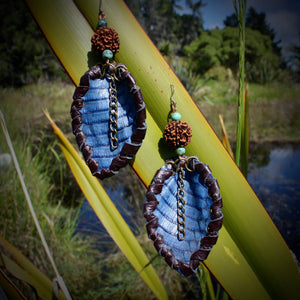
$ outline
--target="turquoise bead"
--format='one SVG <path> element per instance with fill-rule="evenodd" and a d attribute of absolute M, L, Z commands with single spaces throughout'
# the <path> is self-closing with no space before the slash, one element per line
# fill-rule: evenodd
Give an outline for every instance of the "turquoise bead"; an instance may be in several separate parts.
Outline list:
<path fill-rule="evenodd" d="M 103 59 L 106 59 L 104 60 L 108 59 L 112 59 L 113 57 L 113 52 L 110 50 L 107 49 L 103 51 L 102 55 Z"/>
<path fill-rule="evenodd" d="M 173 112 L 171 115 L 172 120 L 177 121 L 181 120 L 181 114 L 178 112 Z"/>
<path fill-rule="evenodd" d="M 185 148 L 181 147 L 177 148 L 176 151 L 177 155 L 184 155 L 185 153 Z"/>
<path fill-rule="evenodd" d="M 102 19 L 99 19 L 98 22 L 98 27 L 107 26 L 107 24 L 106 20 Z"/>

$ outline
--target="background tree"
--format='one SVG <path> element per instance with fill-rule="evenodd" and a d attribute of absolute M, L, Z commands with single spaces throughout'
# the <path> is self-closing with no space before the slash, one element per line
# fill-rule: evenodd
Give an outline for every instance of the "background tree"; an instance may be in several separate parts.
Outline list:
<path fill-rule="evenodd" d="M 161 51 L 163 47 L 163 53 L 167 48 L 169 52 L 172 48 L 172 54 L 183 55 L 183 47 L 199 36 L 203 30 L 203 22 L 201 8 L 203 5 L 202 1 L 193 1 L 191 0 L 187 1 L 187 5 L 191 10 L 193 14 L 181 14 L 179 13 L 182 8 L 176 0 L 155 0 L 151 1 L 143 0 L 124 0 L 130 9 L 156 46 L 158 46 Z"/>
<path fill-rule="evenodd" d="M 125 2 L 131 10 L 135 15 L 138 20 L 153 42 L 157 45 L 163 40 L 167 41 L 171 41 L 175 39 L 173 31 L 174 18 L 175 14 L 174 7 L 174 1 L 166 0 L 155 0 L 151 1 L 139 0 L 126 0 Z M 136 9 L 139 8 L 139 11 Z"/>
<path fill-rule="evenodd" d="M 252 7 L 251 6 L 248 10 L 246 17 L 246 27 L 250 28 L 254 30 L 258 30 L 261 34 L 266 35 L 270 37 L 272 42 L 273 52 L 279 56 L 281 56 L 281 48 L 278 46 L 281 42 L 281 40 L 275 41 L 275 38 L 276 34 L 274 29 L 269 26 L 271 25 L 267 23 L 266 18 L 266 14 L 263 12 L 259 13 Z"/>
<path fill-rule="evenodd" d="M 227 27 L 238 27 L 238 20 L 236 14 L 237 13 L 234 13 L 229 16 L 227 16 L 223 22 L 224 26 Z"/>
<path fill-rule="evenodd" d="M 235 74 L 238 70 L 238 55 L 239 51 L 238 28 L 234 27 L 227 27 L 223 29 L 216 29 L 204 31 L 201 36 L 184 48 L 186 54 L 189 58 L 194 71 L 197 73 L 203 74 L 213 67 L 221 66 L 232 69 Z M 262 83 L 270 81 L 275 77 L 279 59 L 277 55 L 273 53 L 272 42 L 269 36 L 264 35 L 257 31 L 246 27 L 246 37 L 247 35 L 245 52 L 246 62 L 246 72 L 247 80 Z"/>
<path fill-rule="evenodd" d="M 296 76 L 295 76 L 298 81 L 300 80 L 300 33 L 299 31 L 298 40 L 298 44 L 295 44 L 291 46 L 290 51 L 291 52 L 290 63 L 292 71 Z"/>
<path fill-rule="evenodd" d="M 246 15 L 246 19 L 245 26 L 248 28 L 259 31 L 261 34 L 269 36 L 272 42 L 273 53 L 281 57 L 281 49 L 278 45 L 282 42 L 280 40 L 276 41 L 275 42 L 275 38 L 276 34 L 274 29 L 267 23 L 266 19 L 266 15 L 264 12 L 258 13 L 253 7 L 249 7 L 249 8 Z M 231 15 L 226 17 L 224 21 L 223 22 L 226 28 L 227 27 L 238 27 L 238 23 L 237 18 L 235 12 Z"/>
<path fill-rule="evenodd" d="M 0 1 L 0 22 L 1 26 L 0 33 L 0 64 L 1 68 L 0 79 L 1 86 L 13 85 L 11 86 L 18 86 L 35 81 L 44 76 L 47 79 L 58 78 L 68 79 L 52 51 L 45 40 L 42 34 L 25 5 L 23 1 L 17 0 L 12 1 Z"/>
<path fill-rule="evenodd" d="M 203 29 L 203 21 L 201 9 L 206 4 L 203 4 L 202 0 L 199 1 L 187 0 L 186 1 L 188 8 L 192 11 L 192 15 L 188 14 L 181 14 L 183 15 L 177 14 L 175 15 L 176 20 L 174 28 L 174 33 L 176 37 L 177 41 L 176 42 L 179 46 L 177 54 L 181 55 L 185 54 L 183 50 L 184 46 L 192 42 L 192 41 L 200 36 Z"/>

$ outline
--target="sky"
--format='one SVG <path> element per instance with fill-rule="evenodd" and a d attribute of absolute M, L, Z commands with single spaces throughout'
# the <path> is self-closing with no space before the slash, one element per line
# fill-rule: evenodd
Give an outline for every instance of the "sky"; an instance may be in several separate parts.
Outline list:
<path fill-rule="evenodd" d="M 252 7 L 259 13 L 264 12 L 266 15 L 266 20 L 275 31 L 276 32 L 275 41 L 282 40 L 280 45 L 283 49 L 283 54 L 287 54 L 288 48 L 291 44 L 300 44 L 300 0 L 247 0 L 247 8 Z M 202 2 L 207 4 L 201 8 L 203 20 L 204 20 L 204 29 L 212 29 L 217 27 L 222 28 L 224 27 L 223 22 L 226 17 L 234 13 L 234 5 L 233 7 L 234 0 L 204 0 Z M 180 0 L 182 6 L 184 7 L 185 0 Z"/>

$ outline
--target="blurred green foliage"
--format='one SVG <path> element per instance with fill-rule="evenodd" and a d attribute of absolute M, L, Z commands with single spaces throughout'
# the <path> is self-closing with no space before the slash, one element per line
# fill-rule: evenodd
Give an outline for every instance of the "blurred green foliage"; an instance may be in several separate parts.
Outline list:
<path fill-rule="evenodd" d="M 56 78 L 67 80 L 67 76 L 42 34 L 23 1 L 18 0 L 12 1 L 0 1 L 0 67 L 1 65 L 0 82 L 1 86 L 18 86 L 29 83 L 35 82 L 42 77 L 47 80 L 58 79 Z"/>
<path fill-rule="evenodd" d="M 202 7 L 206 4 L 201 1 L 185 1 L 186 8 L 189 8 L 189 15 L 185 14 L 181 6 L 182 2 L 174 0 L 155 0 L 150 2 L 143 0 L 124 0 L 150 37 L 168 61 L 178 69 L 178 65 L 184 65 L 189 77 L 193 76 L 197 77 L 202 76 L 212 68 L 221 67 L 231 70 L 235 78 L 238 71 L 239 43 L 238 25 L 236 13 L 226 17 L 224 21 L 225 28 L 219 29 L 204 30 L 203 26 Z M 288 70 L 287 65 L 281 53 L 280 41 L 276 41 L 276 34 L 274 29 L 267 23 L 265 12 L 257 12 L 252 6 L 247 10 L 246 17 L 246 55 L 245 60 L 246 81 L 265 84 L 274 80 L 281 80 L 285 78 L 282 74 L 284 70 Z M 179 74 L 180 80 L 185 79 Z M 175 59 L 180 63 L 173 63 Z"/>
<path fill-rule="evenodd" d="M 204 75 L 209 69 L 221 66 L 226 69 L 231 69 L 234 77 L 237 75 L 239 46 L 237 20 L 235 14 L 228 16 L 224 21 L 225 29 L 203 30 L 202 7 L 206 4 L 202 1 L 190 0 L 184 2 L 189 10 L 189 14 L 185 14 L 180 1 L 176 0 L 124 0 L 149 36 L 165 57 L 173 60 L 172 64 L 178 67 L 174 60 L 180 60 L 187 72 L 189 78 L 195 76 L 195 80 L 185 79 L 189 81 L 195 81 L 198 77 Z M 18 86 L 43 80 L 69 80 L 62 67 L 52 51 L 32 17 L 28 9 L 22 0 L 0 1 L 0 71 L 0 86 Z M 281 54 L 280 41 L 276 41 L 276 35 L 274 29 L 267 23 L 265 13 L 256 11 L 252 6 L 247 10 L 246 21 L 246 78 L 247 82 L 264 83 L 291 77 L 286 75 L 287 71 L 291 73 L 294 79 L 300 78 L 299 49 L 295 46 L 292 50 L 295 54 L 289 70 Z"/>
<path fill-rule="evenodd" d="M 191 42 L 200 35 L 203 30 L 203 22 L 201 8 L 204 5 L 202 1 L 191 1 L 193 0 L 186 1 L 186 4 L 192 13 L 190 14 L 180 14 L 183 8 L 179 5 L 179 1 L 173 0 L 154 0 L 150 1 L 144 0 L 125 0 L 125 2 L 151 39 L 155 45 L 166 44 L 171 44 L 170 49 L 172 49 L 172 55 L 183 55 L 183 47 Z"/>
<path fill-rule="evenodd" d="M 274 29 L 267 23 L 266 19 L 266 15 L 264 12 L 258 13 L 253 7 L 249 7 L 248 12 L 247 10 L 245 24 L 247 28 L 251 28 L 251 29 L 259 31 L 261 34 L 269 36 L 271 38 L 273 50 L 276 55 L 281 56 L 281 49 L 279 45 L 281 41 L 275 41 L 276 34 Z M 238 27 L 238 23 L 237 18 L 235 13 L 227 17 L 224 21 L 224 25 L 227 27 Z"/>
<path fill-rule="evenodd" d="M 227 27 L 223 29 L 215 29 L 203 32 L 200 37 L 192 42 L 184 48 L 186 54 L 189 58 L 194 71 L 198 73 L 203 74 L 211 68 L 221 66 L 232 69 L 234 74 L 238 71 L 239 36 L 237 27 Z M 279 60 L 279 56 L 273 53 L 272 42 L 269 36 L 261 34 L 259 31 L 248 28 L 246 28 L 246 73 L 248 81 L 264 83 L 273 80 L 276 76 Z"/>
<path fill-rule="evenodd" d="M 298 45 L 294 45 L 291 47 L 292 57 L 291 56 L 292 67 L 293 69 L 298 78 L 300 78 L 300 46 Z M 300 39 L 300 31 L 299 33 L 299 41 Z"/>

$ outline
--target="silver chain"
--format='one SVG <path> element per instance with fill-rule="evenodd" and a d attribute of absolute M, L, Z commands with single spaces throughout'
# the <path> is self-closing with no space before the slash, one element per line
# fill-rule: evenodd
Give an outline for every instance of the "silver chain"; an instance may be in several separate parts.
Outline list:
<path fill-rule="evenodd" d="M 118 148 L 119 144 L 118 137 L 118 133 L 117 129 L 118 125 L 117 123 L 118 121 L 118 103 L 116 86 L 114 77 L 111 77 L 111 81 L 109 85 L 110 86 L 109 90 L 110 108 L 110 123 L 109 127 L 110 131 L 110 143 L 112 148 L 114 149 Z"/>
<path fill-rule="evenodd" d="M 188 157 L 180 157 L 176 160 L 170 160 L 166 161 L 166 163 L 171 164 L 173 168 L 174 172 L 173 175 L 178 174 L 178 179 L 177 200 L 177 227 L 178 229 L 177 236 L 180 241 L 184 240 L 186 236 L 186 228 L 185 207 L 185 203 L 186 205 L 184 198 L 185 193 L 184 190 L 184 169 L 185 169 L 190 172 L 194 172 L 194 169 L 189 167 L 189 163 L 191 160 L 198 159 L 196 156 L 192 156 Z M 183 166 L 181 166 L 180 162 L 181 162 L 183 161 L 185 162 Z"/>
<path fill-rule="evenodd" d="M 177 204 L 177 223 L 178 231 L 177 235 L 179 240 L 184 240 L 186 235 L 185 214 L 185 206 L 184 193 L 185 195 L 184 188 L 184 184 L 183 177 L 184 173 L 183 171 L 183 167 L 179 167 L 177 173 L 178 173 L 178 177 Z"/>

